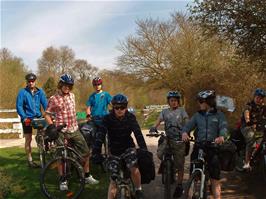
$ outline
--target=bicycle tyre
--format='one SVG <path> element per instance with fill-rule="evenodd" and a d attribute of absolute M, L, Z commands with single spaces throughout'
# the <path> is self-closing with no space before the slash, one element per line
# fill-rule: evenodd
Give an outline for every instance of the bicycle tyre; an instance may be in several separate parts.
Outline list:
<path fill-rule="evenodd" d="M 166 160 L 164 164 L 165 164 L 163 169 L 164 183 L 164 199 L 168 199 L 171 198 L 171 192 L 172 176 L 172 164 L 170 160 Z"/>
<path fill-rule="evenodd" d="M 57 157 L 49 162 L 42 171 L 40 177 L 40 187 L 42 192 L 47 198 L 52 199 L 64 199 L 62 198 L 69 199 L 77 199 L 83 191 L 84 190 L 85 182 L 85 175 L 83 169 L 83 168 L 77 161 L 72 158 L 69 157 L 65 158 L 61 157 Z M 65 165 L 67 165 L 66 171 L 65 178 L 67 181 L 70 188 L 69 187 L 67 191 L 60 191 L 59 189 L 59 185 L 60 179 L 58 165 L 59 162 L 65 162 Z"/>
<path fill-rule="evenodd" d="M 266 155 L 263 155 L 262 162 L 262 168 L 263 178 L 266 183 Z"/>
<path fill-rule="evenodd" d="M 185 190 L 185 191 L 184 195 L 186 199 L 203 199 L 207 198 L 207 190 L 206 187 L 207 183 L 206 179 L 204 183 L 203 198 L 200 197 L 200 191 L 201 177 L 201 173 L 200 171 L 196 171 L 192 173 L 188 181 L 187 186 Z"/>
<path fill-rule="evenodd" d="M 130 190 L 127 189 L 129 188 L 127 188 L 123 186 L 123 187 L 120 188 L 117 193 L 115 199 L 133 199 L 131 193 L 130 194 Z"/>

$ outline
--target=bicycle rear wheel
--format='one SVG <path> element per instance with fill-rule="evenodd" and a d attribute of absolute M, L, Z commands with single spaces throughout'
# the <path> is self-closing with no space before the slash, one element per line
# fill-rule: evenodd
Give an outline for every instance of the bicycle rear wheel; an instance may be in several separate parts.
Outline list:
<path fill-rule="evenodd" d="M 50 199 L 76 199 L 82 192 L 84 188 L 85 182 L 83 169 L 81 165 L 75 160 L 69 157 L 65 158 L 59 156 L 58 158 L 51 160 L 44 168 L 41 173 L 40 180 L 40 184 L 41 190 L 46 197 Z M 67 189 L 63 191 L 60 190 L 59 186 L 62 179 L 67 183 Z"/>
<path fill-rule="evenodd" d="M 170 160 L 166 160 L 163 167 L 163 171 L 162 175 L 164 184 L 164 199 L 168 199 L 171 198 L 171 192 L 172 176 L 172 167 L 171 162 Z"/>
<path fill-rule="evenodd" d="M 206 187 L 207 184 L 206 181 L 204 182 L 203 197 L 200 196 L 201 190 L 201 173 L 200 171 L 196 171 L 192 173 L 188 181 L 186 191 L 185 189 L 185 194 L 184 194 L 186 199 L 203 199 L 207 198 L 207 194 Z"/>

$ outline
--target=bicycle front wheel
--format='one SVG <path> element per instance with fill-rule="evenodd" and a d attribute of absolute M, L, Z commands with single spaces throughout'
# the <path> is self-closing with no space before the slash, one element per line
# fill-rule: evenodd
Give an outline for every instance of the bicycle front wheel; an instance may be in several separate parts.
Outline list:
<path fill-rule="evenodd" d="M 201 197 L 201 183 L 202 185 L 201 178 L 201 173 L 200 171 L 196 171 L 192 173 L 188 181 L 186 191 L 185 189 L 185 194 L 184 194 L 186 199 L 203 199 L 207 198 L 206 185 L 207 184 L 206 181 L 202 183 L 204 183 L 204 187 L 202 191 L 203 193 L 203 197 Z"/>
<path fill-rule="evenodd" d="M 44 168 L 41 173 L 40 180 L 40 184 L 41 190 L 46 197 L 50 199 L 77 199 L 84 189 L 85 182 L 84 173 L 82 166 L 75 160 L 69 157 L 65 158 L 59 156 L 58 158 L 51 160 Z M 64 183 L 64 186 L 61 185 Z"/>
<path fill-rule="evenodd" d="M 171 198 L 171 191 L 172 175 L 172 167 L 171 163 L 172 164 L 170 160 L 166 160 L 163 167 L 163 173 L 162 177 L 165 179 L 163 179 L 164 183 L 164 199 L 168 199 Z"/>

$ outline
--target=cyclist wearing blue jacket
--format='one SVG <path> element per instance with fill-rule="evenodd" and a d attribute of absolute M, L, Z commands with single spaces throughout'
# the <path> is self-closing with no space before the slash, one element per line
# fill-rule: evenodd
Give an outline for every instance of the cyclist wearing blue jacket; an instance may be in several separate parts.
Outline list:
<path fill-rule="evenodd" d="M 224 114 L 216 109 L 216 102 L 215 97 L 216 99 L 215 91 L 211 90 L 205 90 L 207 91 L 202 91 L 198 93 L 197 98 L 200 106 L 200 110 L 194 114 L 190 121 L 183 127 L 182 132 L 182 141 L 188 141 L 189 139 L 188 133 L 195 129 L 194 136 L 196 142 L 213 142 L 213 141 L 217 144 L 221 144 L 224 142 L 224 138 L 227 132 L 228 132 L 227 127 L 227 122 Z M 206 160 L 209 166 L 208 167 L 210 175 L 212 187 L 212 191 L 215 199 L 221 199 L 220 170 L 220 164 L 218 156 L 218 151 L 214 148 L 207 146 L 205 151 L 206 155 Z M 191 160 L 197 159 L 199 149 L 195 143 L 191 156 Z"/>
<path fill-rule="evenodd" d="M 16 102 L 16 106 L 17 112 L 21 118 L 25 140 L 25 151 L 27 155 L 28 162 L 28 166 L 35 168 L 39 166 L 32 160 L 31 149 L 32 133 L 32 129 L 31 122 L 33 118 L 37 118 L 42 116 L 41 109 L 41 105 L 44 110 L 45 110 L 47 106 L 47 101 L 46 96 L 43 90 L 36 87 L 36 80 L 37 78 L 35 74 L 31 73 L 30 73 L 25 76 L 25 77 L 27 84 L 27 86 L 19 91 Z"/>

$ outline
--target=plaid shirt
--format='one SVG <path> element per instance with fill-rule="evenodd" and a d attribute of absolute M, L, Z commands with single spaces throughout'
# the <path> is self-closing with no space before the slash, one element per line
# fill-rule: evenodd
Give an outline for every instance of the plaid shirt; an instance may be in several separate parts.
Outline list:
<path fill-rule="evenodd" d="M 56 114 L 56 118 L 55 125 L 57 126 L 65 124 L 68 126 L 63 130 L 70 132 L 73 132 L 78 130 L 78 124 L 76 119 L 75 102 L 75 97 L 73 93 L 70 93 L 66 95 L 63 95 L 61 91 L 59 91 L 54 95 L 50 97 L 46 111 L 48 113 L 54 113 Z"/>

